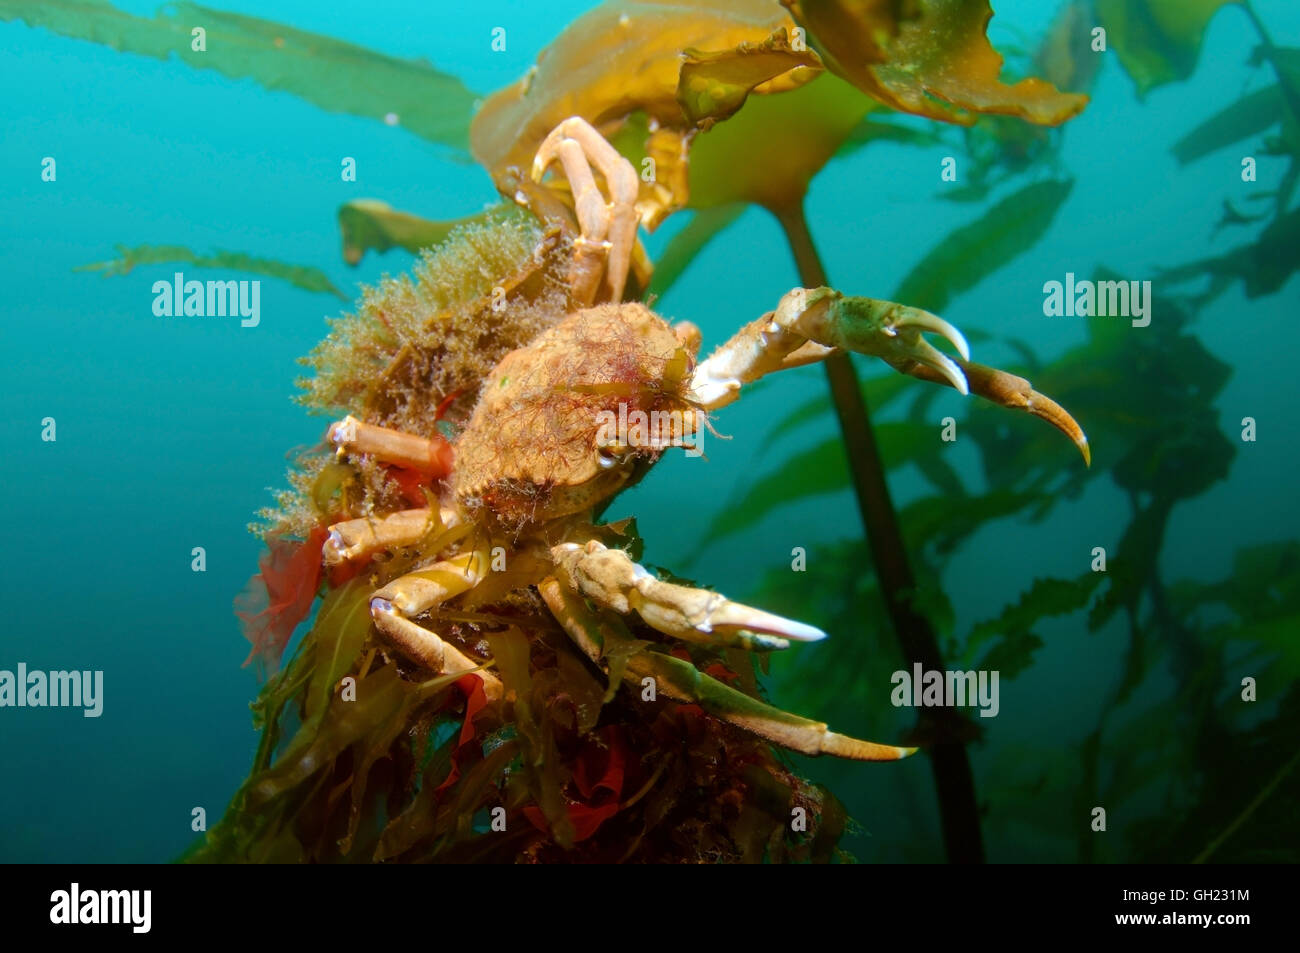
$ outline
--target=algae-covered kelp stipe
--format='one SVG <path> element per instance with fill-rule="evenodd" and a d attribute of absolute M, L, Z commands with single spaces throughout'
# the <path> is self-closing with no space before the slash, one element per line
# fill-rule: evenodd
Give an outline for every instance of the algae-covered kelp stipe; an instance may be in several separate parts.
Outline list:
<path fill-rule="evenodd" d="M 1292 485 L 1300 439 L 1296 309 L 1300 260 L 1300 9 L 1285 0 L 916 0 L 561 0 L 551 3 L 154 3 L 150 0 L 0 0 L 5 88 L 3 153 L 7 474 L 6 621 L 0 644 L 0 861 L 27 863 L 828 863 L 1279 864 L 1300 862 L 1300 520 Z"/>

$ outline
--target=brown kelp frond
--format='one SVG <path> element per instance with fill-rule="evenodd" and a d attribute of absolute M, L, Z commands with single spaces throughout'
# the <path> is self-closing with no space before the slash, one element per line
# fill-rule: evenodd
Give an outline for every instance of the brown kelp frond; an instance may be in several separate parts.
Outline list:
<path fill-rule="evenodd" d="M 316 376 L 300 380 L 301 402 L 315 411 L 334 415 L 349 413 L 368 421 L 418 433 L 435 433 L 438 411 L 444 399 L 455 396 L 447 418 L 455 425 L 473 405 L 480 383 L 505 353 L 522 345 L 565 314 L 568 304 L 563 284 L 555 272 L 564 247 L 557 233 L 544 231 L 531 214 L 513 205 L 504 205 L 485 220 L 456 228 L 444 243 L 424 251 L 411 276 L 387 277 L 377 286 L 365 290 L 358 310 L 333 321 L 330 335 L 302 362 L 314 368 Z"/>

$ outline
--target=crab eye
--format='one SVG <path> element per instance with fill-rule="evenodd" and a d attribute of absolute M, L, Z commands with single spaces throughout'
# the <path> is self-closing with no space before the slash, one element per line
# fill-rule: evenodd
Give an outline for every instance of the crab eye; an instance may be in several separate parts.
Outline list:
<path fill-rule="evenodd" d="M 621 463 L 625 455 L 615 448 L 606 446 L 597 447 L 598 462 L 599 466 L 604 469 L 609 469 Z"/>

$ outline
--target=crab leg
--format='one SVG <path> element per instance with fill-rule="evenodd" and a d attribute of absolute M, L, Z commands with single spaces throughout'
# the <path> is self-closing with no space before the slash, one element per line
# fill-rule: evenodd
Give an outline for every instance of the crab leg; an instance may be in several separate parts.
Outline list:
<path fill-rule="evenodd" d="M 620 549 L 610 549 L 594 539 L 584 546 L 573 543 L 560 544 L 550 551 L 560 570 L 578 591 L 598 605 L 625 615 L 634 610 L 645 622 L 660 632 L 683 640 L 711 646 L 735 646 L 762 651 L 788 648 L 789 640 L 816 641 L 827 637 L 817 628 L 730 601 L 717 592 L 662 582 Z"/>
<path fill-rule="evenodd" d="M 483 680 L 488 700 L 501 697 L 502 685 L 497 677 L 483 670 L 481 664 L 465 655 L 431 631 L 411 620 L 472 588 L 486 575 L 489 554 L 481 550 L 473 550 L 397 578 L 371 595 L 369 608 L 379 634 L 407 658 L 439 674 L 473 673 Z"/>
<path fill-rule="evenodd" d="M 451 444 L 440 436 L 432 439 L 364 422 L 350 415 L 332 425 L 327 432 L 327 440 L 336 446 L 340 454 L 369 454 L 384 462 L 429 474 L 436 478 L 443 478 L 451 472 L 453 457 Z"/>
<path fill-rule="evenodd" d="M 533 180 L 539 182 L 552 162 L 559 161 L 571 186 L 581 234 L 574 242 L 575 251 L 570 280 L 574 296 L 586 306 L 599 301 L 620 302 L 636 244 L 638 177 L 632 165 L 583 118 L 575 116 L 562 121 L 547 137 L 536 152 L 531 172 Z M 610 202 L 606 202 L 595 182 L 592 172 L 593 165 L 602 173 L 610 193 Z"/>
<path fill-rule="evenodd" d="M 737 400 L 741 387 L 771 372 L 817 361 L 840 349 L 880 358 L 902 373 L 953 387 L 963 395 L 974 392 L 1004 407 L 1025 410 L 1050 422 L 1073 440 L 1087 461 L 1090 457 L 1087 440 L 1078 424 L 1059 405 L 1032 389 L 1027 380 L 969 361 L 969 347 L 958 329 L 932 313 L 882 300 L 844 296 L 831 288 L 795 289 L 783 296 L 776 310 L 747 325 L 697 366 L 692 384 L 692 399 L 708 412 Z M 954 360 L 938 350 L 922 336 L 927 331 L 946 338 L 961 356 Z"/>
<path fill-rule="evenodd" d="M 691 663 L 657 651 L 633 651 L 627 658 L 622 680 L 637 685 L 647 678 L 653 679 L 657 691 L 675 700 L 697 704 L 714 716 L 783 747 L 810 755 L 827 754 L 862 761 L 883 761 L 903 759 L 918 750 L 864 741 L 830 731 L 826 724 L 796 716 L 766 704 L 698 671 Z M 626 654 L 634 640 L 618 617 L 590 609 L 583 597 L 555 577 L 548 577 L 538 587 L 549 608 L 578 646 L 597 664 L 613 653 Z"/>
<path fill-rule="evenodd" d="M 322 550 L 325 564 L 332 566 L 362 558 L 380 550 L 415 545 L 435 526 L 445 529 L 456 527 L 459 518 L 455 510 L 444 507 L 437 513 L 430 509 L 415 509 L 400 511 L 378 518 L 363 517 L 336 523 L 329 527 L 329 533 Z"/>

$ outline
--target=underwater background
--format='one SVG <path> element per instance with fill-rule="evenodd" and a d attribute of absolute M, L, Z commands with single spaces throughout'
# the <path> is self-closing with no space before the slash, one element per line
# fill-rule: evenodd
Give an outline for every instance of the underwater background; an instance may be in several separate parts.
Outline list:
<path fill-rule="evenodd" d="M 1050 389 L 1051 370 L 1023 373 L 1072 412 L 1094 441 L 1091 473 L 1065 439 L 1037 440 L 1032 460 L 1006 436 L 1045 425 L 915 382 L 875 415 L 878 425 L 921 421 L 933 434 L 926 453 L 910 447 L 888 474 L 905 529 L 955 473 L 982 519 L 947 542 L 922 541 L 912 565 L 956 668 L 974 631 L 1003 646 L 1000 709 L 969 748 L 989 861 L 1193 860 L 1214 844 L 1210 859 L 1297 859 L 1297 787 L 1300 572 L 1293 549 L 1298 532 L 1297 228 L 1272 232 L 1268 246 L 1283 276 L 1266 294 L 1239 280 L 1191 311 L 1186 289 L 1160 271 L 1214 259 L 1255 240 L 1269 220 L 1217 229 L 1228 200 L 1239 214 L 1268 212 L 1251 194 L 1278 188 L 1291 158 L 1267 152 L 1264 131 L 1185 163 L 1170 150 L 1194 127 L 1274 80 L 1267 67 L 1249 65 L 1260 35 L 1231 4 L 1211 18 L 1194 72 L 1139 97 L 1114 55 L 1103 53 L 1087 109 L 1060 129 L 1054 154 L 983 196 L 960 202 L 944 196 L 943 156 L 972 168 L 956 126 L 942 143 L 876 142 L 835 159 L 813 180 L 805 211 L 834 288 L 887 299 L 928 252 L 1036 179 L 1074 181 L 1042 235 L 934 310 L 968 333 L 976 361 L 1025 368 L 1024 342 L 1042 369 L 1086 344 L 1109 321 L 1113 376 L 1094 406 Z M 23 4 L 0 3 L 3 259 L 0 341 L 6 360 L 4 606 L 0 668 L 103 670 L 104 710 L 97 719 L 73 709 L 0 708 L 0 861 L 169 861 L 193 842 L 192 808 L 217 819 L 246 773 L 258 740 L 247 709 L 259 686 L 230 603 L 256 568 L 261 544 L 245 528 L 284 483 L 288 451 L 318 442 L 327 423 L 292 402 L 303 357 L 368 283 L 406 270 L 414 257 L 400 249 L 343 262 L 336 209 L 365 196 L 438 220 L 470 215 L 497 197 L 486 171 L 397 126 L 324 111 L 288 93 L 32 28 L 12 17 Z M 861 738 L 901 741 L 915 714 L 889 706 L 887 672 L 903 667 L 881 611 L 851 489 L 821 449 L 839 433 L 829 406 L 782 427 L 791 411 L 827 393 L 822 372 L 814 366 L 770 377 L 719 414 L 703 460 L 670 455 L 604 515 L 637 517 L 649 563 L 826 629 L 832 638 L 775 662 L 768 684 L 774 701 Z M 517 80 L 563 27 L 596 3 L 403 3 L 221 2 L 221 7 L 407 58 L 423 57 L 483 95 Z M 1213 435 L 1189 423 L 1173 461 L 1134 461 L 1172 482 L 1209 456 L 1218 462 L 1171 508 L 1160 547 L 1129 550 L 1129 579 L 1159 573 L 1175 608 L 1099 613 L 1068 603 L 1025 619 L 1001 617 L 1039 579 L 1079 579 L 1101 545 L 1112 557 L 1133 535 L 1132 480 L 1105 446 L 1144 426 L 1153 405 L 1175 431 L 1193 404 L 1210 416 Z M 782 232 L 768 212 L 751 207 L 703 249 L 654 309 L 702 327 L 706 352 L 800 283 Z M 857 824 L 841 845 L 861 862 L 944 860 L 933 777 L 924 756 L 893 765 L 796 758 L 800 772 L 831 787 Z M 121 276 L 76 269 L 113 258 L 118 244 L 223 249 L 322 269 L 347 300 L 263 278 L 260 325 L 242 329 L 237 318 L 155 317 L 151 287 L 161 277 L 250 277 L 188 265 L 142 265 Z M 1152 322 L 1043 315 L 1043 283 L 1100 270 L 1154 283 Z M 1004 54 L 1036 48 L 1062 3 L 997 0 L 989 37 Z M 1009 470 L 1033 467 L 1035 502 L 994 519 L 985 495 L 1019 475 L 989 470 L 986 457 L 1004 450 Z M 1300 46 L 1300 6 L 1286 0 L 1256 0 L 1252 7 L 1279 47 Z M 655 259 L 687 220 L 683 214 L 642 240 Z M 878 361 L 853 358 L 865 380 L 890 374 Z M 1258 155 L 1258 183 L 1241 181 L 1243 155 Z M 339 181 L 340 157 L 356 157 L 358 182 Z M 1242 678 L 1259 678 L 1259 701 L 1240 701 Z M 1092 806 L 1107 806 L 1108 831 L 1090 830 Z M 156 4 L 120 1 L 120 10 L 152 17 Z M 959 439 L 940 443 L 940 421 L 954 416 Z M 807 550 L 807 572 L 789 571 L 794 547 Z M 43 156 L 57 158 L 57 181 L 41 181 Z M 191 571 L 193 547 L 205 547 L 206 572 Z M 859 663 L 875 665 L 886 677 L 854 678 Z M 57 441 L 40 438 L 45 417 L 57 420 Z M 496 26 L 508 30 L 504 52 L 489 45 Z M 1242 440 L 1244 417 L 1257 421 L 1256 440 Z"/>

